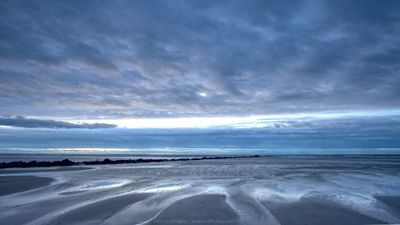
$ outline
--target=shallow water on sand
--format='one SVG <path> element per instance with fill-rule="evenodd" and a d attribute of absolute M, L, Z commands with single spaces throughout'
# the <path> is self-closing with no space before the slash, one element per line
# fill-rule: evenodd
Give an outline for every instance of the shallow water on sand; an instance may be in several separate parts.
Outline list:
<path fill-rule="evenodd" d="M 400 223 L 400 209 L 396 201 L 400 195 L 400 156 L 275 156 L 258 158 L 213 160 L 96 166 L 91 169 L 34 171 L 26 170 L 19 173 L 2 171 L 1 178 L 15 181 L 27 187 L 16 192 L 0 196 L 0 224 L 229 224 L 359 224 Z M 28 176 L 32 180 L 32 175 L 51 178 L 52 182 L 44 183 L 31 187 L 23 181 Z M 11 184 L 0 183 L 0 190 L 13 188 Z"/>

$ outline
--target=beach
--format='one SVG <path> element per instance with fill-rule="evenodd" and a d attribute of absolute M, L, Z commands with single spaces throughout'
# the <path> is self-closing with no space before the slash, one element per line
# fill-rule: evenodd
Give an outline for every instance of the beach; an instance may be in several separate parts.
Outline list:
<path fill-rule="evenodd" d="M 400 160 L 400 156 L 273 156 L 254 158 L 243 158 L 152 163 L 85 166 L 77 166 L 57 168 L 2 169 L 0 175 L 0 224 L 106 224 L 280 224 L 284 225 L 305 224 L 377 224 L 400 223 Z"/>

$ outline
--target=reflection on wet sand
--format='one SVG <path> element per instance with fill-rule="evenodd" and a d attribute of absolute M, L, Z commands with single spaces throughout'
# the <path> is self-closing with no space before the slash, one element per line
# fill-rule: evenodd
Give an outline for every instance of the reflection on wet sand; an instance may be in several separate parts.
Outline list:
<path fill-rule="evenodd" d="M 7 174 L 7 170 L 2 171 L 0 186 L 0 211 L 0 224 L 172 224 L 280 224 L 284 225 L 299 224 L 359 224 L 400 223 L 400 207 L 397 202 L 400 197 L 400 157 L 392 156 L 369 157 L 365 156 L 349 157 L 333 156 L 291 157 L 266 157 L 258 158 L 193 161 L 142 165 L 106 165 L 84 170 L 52 171 L 37 172 L 33 171 Z"/>

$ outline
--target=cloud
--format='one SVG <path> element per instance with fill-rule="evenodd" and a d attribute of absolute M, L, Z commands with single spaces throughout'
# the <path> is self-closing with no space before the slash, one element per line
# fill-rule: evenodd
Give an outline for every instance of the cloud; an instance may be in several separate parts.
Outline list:
<path fill-rule="evenodd" d="M 400 108 L 400 62 L 398 58 L 400 47 L 400 17 L 397 10 L 400 6 L 400 2 L 395 0 L 379 1 L 320 1 L 296 0 L 284 3 L 280 1 L 231 1 L 223 3 L 212 1 L 120 1 L 116 2 L 106 1 L 1 1 L 0 7 L 0 109 L 3 114 L 32 116 L 93 117 L 170 117 L 193 116 L 227 116 L 314 111 Z M 207 93 L 207 97 L 199 96 L 198 93 Z"/>
<path fill-rule="evenodd" d="M 225 151 L 232 153 L 254 149 L 267 154 L 273 149 L 283 153 L 303 153 L 304 149 L 308 153 L 322 152 L 326 153 L 375 154 L 394 154 L 399 152 L 400 140 L 400 116 L 387 115 L 378 117 L 366 116 L 362 118 L 350 116 L 344 118 L 320 119 L 289 118 L 276 120 L 269 126 L 260 128 L 238 129 L 225 128 L 211 129 L 101 129 L 89 133 L 83 129 L 3 129 L 0 133 L 0 152 L 23 151 L 37 152 L 58 150 L 63 151 L 73 150 L 92 151 L 105 151 L 130 150 L 134 153 L 167 153 L 191 153 L 195 154 L 218 153 Z M 268 119 L 265 123 L 272 123 Z"/>
<path fill-rule="evenodd" d="M 31 119 L 19 116 L 15 117 L 0 117 L 0 126 L 6 126 L 26 128 L 82 128 L 89 129 L 108 128 L 112 128 L 116 127 L 116 126 L 112 124 L 98 123 L 91 123 L 93 124 L 86 123 L 82 123 L 78 124 L 52 120 Z"/>

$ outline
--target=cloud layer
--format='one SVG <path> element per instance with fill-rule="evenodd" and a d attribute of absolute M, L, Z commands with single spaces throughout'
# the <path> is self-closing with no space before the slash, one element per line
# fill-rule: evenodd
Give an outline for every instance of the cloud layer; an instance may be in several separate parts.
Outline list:
<path fill-rule="evenodd" d="M 398 12 L 400 1 L 395 0 L 335 1 L 317 1 L 296 0 L 288 2 L 274 1 L 57 1 L 40 1 L 19 0 L 0 2 L 0 111 L 4 114 L 31 116 L 55 116 L 87 118 L 100 117 L 118 118 L 135 117 L 221 116 L 335 110 L 387 109 L 400 107 L 400 16 Z"/>
<path fill-rule="evenodd" d="M 297 120 L 277 121 L 267 127 L 254 129 L 234 129 L 228 128 L 208 129 L 95 129 L 90 132 L 80 129 L 0 129 L 0 152 L 37 152 L 56 153 L 60 151 L 67 153 L 75 152 L 88 153 L 114 153 L 151 154 L 157 153 L 162 154 L 204 154 L 211 153 L 222 154 L 243 153 L 257 151 L 263 154 L 277 153 L 290 154 L 318 153 L 333 154 L 400 154 L 400 116 L 387 116 L 378 118 L 372 117 L 354 118 L 348 117 L 342 118 L 311 120 Z"/>
<path fill-rule="evenodd" d="M 18 127 L 25 128 L 84 128 L 88 129 L 105 128 L 112 128 L 116 127 L 116 126 L 112 124 L 98 123 L 82 123 L 78 124 L 61 121 L 49 120 L 34 119 L 30 119 L 19 116 L 17 117 L 0 117 L 0 126 Z"/>

